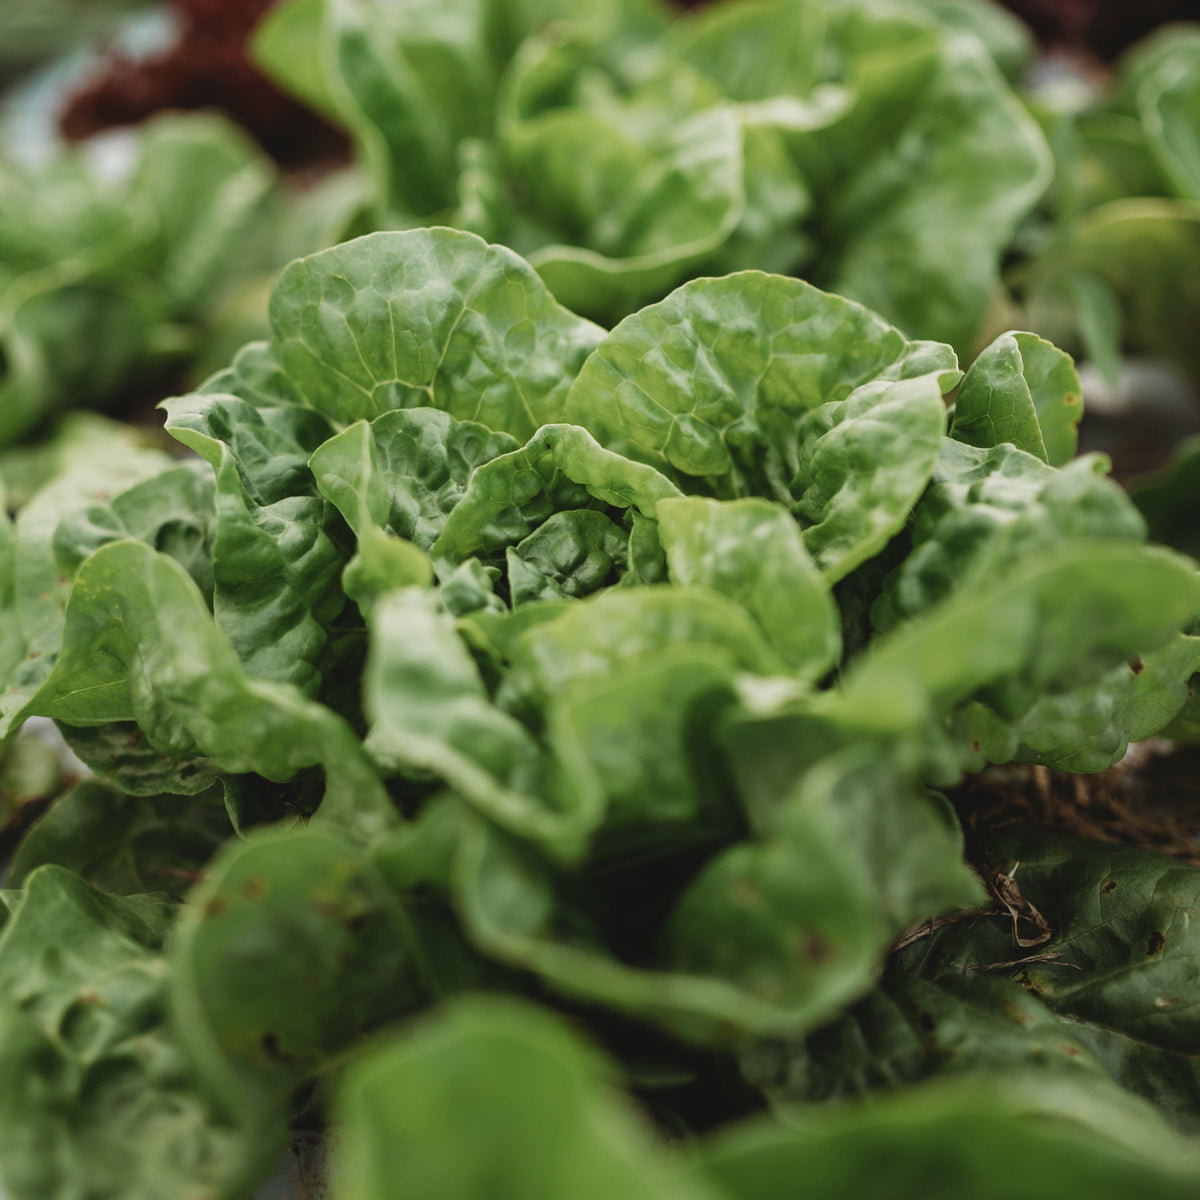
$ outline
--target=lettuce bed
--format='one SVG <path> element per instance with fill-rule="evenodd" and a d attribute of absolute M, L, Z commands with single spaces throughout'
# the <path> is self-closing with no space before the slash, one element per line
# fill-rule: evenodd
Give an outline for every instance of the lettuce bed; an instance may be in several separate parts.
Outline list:
<path fill-rule="evenodd" d="M 48 1196 L 251 1196 L 288 1136 L 337 1118 L 335 1176 L 345 1196 L 795 1196 L 973 1194 L 1191 1194 L 1200 1168 L 1183 1134 L 1197 1114 L 1193 867 L 1146 852 L 1009 832 L 989 846 L 1008 908 L 992 906 L 942 790 L 989 763 L 1030 762 L 1095 772 L 1179 717 L 1200 662 L 1200 574 L 1193 559 L 1147 543 L 1145 521 L 1095 456 L 1072 458 L 1081 393 L 1068 356 L 1028 332 L 1003 334 L 963 372 L 948 344 L 912 340 L 866 308 L 795 279 L 752 271 L 693 281 L 606 331 L 560 306 L 528 262 L 467 232 L 441 228 L 369 235 L 288 266 L 271 296 L 271 333 L 193 393 L 165 402 L 169 432 L 196 455 L 177 460 L 147 449 L 75 460 L 0 527 L 2 735 L 47 716 L 96 775 L 53 805 L 18 846 L 0 898 L 0 1178 L 14 1200 Z M 808 1103 L 896 1089 L 906 1090 L 797 1117 Z M 1033 911 L 1054 935 L 1035 949 L 1017 917 Z"/>

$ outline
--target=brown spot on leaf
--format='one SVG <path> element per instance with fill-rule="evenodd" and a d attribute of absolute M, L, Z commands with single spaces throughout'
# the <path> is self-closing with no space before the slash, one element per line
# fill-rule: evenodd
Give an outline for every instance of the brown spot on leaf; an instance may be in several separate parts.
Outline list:
<path fill-rule="evenodd" d="M 251 876 L 243 882 L 241 890 L 243 895 L 250 900 L 254 900 L 263 896 L 267 890 L 267 882 L 260 876 Z"/>
<path fill-rule="evenodd" d="M 273 1062 L 286 1065 L 295 1063 L 297 1061 L 295 1056 L 283 1050 L 275 1033 L 268 1031 L 261 1036 L 260 1044 L 266 1057 Z"/>
<path fill-rule="evenodd" d="M 824 962 L 832 956 L 833 950 L 830 944 L 820 935 L 811 931 L 805 935 L 802 945 L 802 952 L 805 959 L 814 964 L 819 964 Z"/>
<path fill-rule="evenodd" d="M 221 916 L 228 908 L 228 902 L 221 894 L 215 894 L 204 904 L 204 916 L 207 918 L 215 918 Z"/>
<path fill-rule="evenodd" d="M 1069 1043 L 1063 1042 L 1059 1044 L 1059 1049 L 1064 1053 L 1072 1057 L 1077 1057 L 1080 1053 L 1079 1048 Z"/>
<path fill-rule="evenodd" d="M 927 1032 L 932 1033 L 935 1028 L 936 1023 L 934 1017 L 928 1012 L 918 1007 L 914 1007 L 912 1011 L 913 1018 L 920 1027 Z"/>
<path fill-rule="evenodd" d="M 1135 676 L 1141 674 L 1144 669 L 1144 663 L 1141 657 L 1135 655 L 1128 660 L 1128 665 Z"/>
<path fill-rule="evenodd" d="M 1161 931 L 1156 930 L 1151 933 L 1147 945 L 1147 956 L 1152 956 L 1161 953 L 1165 946 L 1165 934 Z"/>
<path fill-rule="evenodd" d="M 1100 890 L 1101 894 L 1108 895 L 1114 891 L 1118 885 L 1118 881 L 1111 878 L 1101 885 Z"/>

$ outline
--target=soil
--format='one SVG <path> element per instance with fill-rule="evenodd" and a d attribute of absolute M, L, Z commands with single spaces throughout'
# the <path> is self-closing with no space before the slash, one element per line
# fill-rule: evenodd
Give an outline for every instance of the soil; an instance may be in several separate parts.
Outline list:
<path fill-rule="evenodd" d="M 1166 854 L 1200 867 L 1200 746 L 1179 746 L 1156 738 L 1133 746 L 1122 761 L 1107 771 L 1091 775 L 1073 775 L 1026 763 L 994 767 L 972 777 L 950 795 L 967 837 L 968 855 L 987 871 L 986 846 L 990 832 L 1012 825 L 1031 825 L 1054 833 L 1133 846 Z"/>

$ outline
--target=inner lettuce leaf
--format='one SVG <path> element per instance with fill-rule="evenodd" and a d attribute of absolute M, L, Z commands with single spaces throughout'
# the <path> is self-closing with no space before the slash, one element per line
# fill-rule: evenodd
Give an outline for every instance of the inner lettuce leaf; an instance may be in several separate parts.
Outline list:
<path fill-rule="evenodd" d="M 841 638 L 837 611 L 831 594 L 807 548 L 799 526 L 781 505 L 755 498 L 725 501 L 693 497 L 659 502 L 658 522 L 671 580 L 682 585 L 701 584 L 731 597 L 754 616 L 779 654 L 792 669 L 807 677 L 818 678 L 840 658 Z"/>
<path fill-rule="evenodd" d="M 430 551 L 443 578 L 472 557 L 506 572 L 514 601 L 584 595 L 634 570 L 630 555 L 630 535 L 636 515 L 643 519 L 642 538 L 652 536 L 646 526 L 655 519 L 659 502 L 680 496 L 678 489 L 654 468 L 607 450 L 584 428 L 564 424 L 544 425 L 523 448 L 495 458 L 475 471 Z"/>

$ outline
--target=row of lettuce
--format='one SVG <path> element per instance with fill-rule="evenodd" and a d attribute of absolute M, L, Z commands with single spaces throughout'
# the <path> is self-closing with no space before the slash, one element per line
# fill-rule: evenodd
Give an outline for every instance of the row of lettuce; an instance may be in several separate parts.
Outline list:
<path fill-rule="evenodd" d="M 340 1116 L 335 1172 L 345 1196 L 608 1195 L 747 1197 L 929 1194 L 929 1164 L 951 1161 L 947 1189 L 1056 1196 L 1082 1178 L 1100 1194 L 1190 1195 L 1200 1169 L 1186 1135 L 1200 1118 L 1200 1027 L 1190 998 L 1199 870 L 1158 856 L 1024 834 L 994 851 L 1056 932 L 1031 960 L 1005 917 L 951 923 L 888 957 L 907 928 L 987 902 L 941 788 L 990 762 L 1031 761 L 1091 772 L 1118 760 L 1131 740 L 1195 724 L 1189 681 L 1200 668 L 1200 574 L 1193 559 L 1147 542 L 1146 522 L 1095 456 L 1073 457 L 1081 394 L 1070 358 L 1032 333 L 1004 333 L 963 372 L 949 344 L 911 340 L 870 310 L 793 278 L 751 271 L 691 282 L 606 330 L 558 304 L 534 268 L 508 249 L 448 228 L 372 234 L 291 264 L 272 291 L 270 339 L 249 345 L 199 390 L 166 402 L 168 432 L 195 455 L 178 460 L 103 426 L 0 527 L 0 736 L 12 739 L 31 715 L 50 719 L 95 776 L 56 802 L 19 845 L 0 894 L 0 1178 L 11 1197 L 252 1195 L 294 1129 Z M 793 1108 L 918 1083 L 880 1104 L 837 1106 L 795 1123 Z M 664 1150 L 663 1130 L 693 1144 Z"/>
<path fill-rule="evenodd" d="M 792 274 L 865 303 L 906 332 L 973 353 L 1007 325 L 1032 328 L 1117 376 L 1123 350 L 1167 355 L 1195 377 L 1196 266 L 1200 263 L 1200 34 L 1188 25 L 1166 30 L 1130 54 L 1107 91 L 1052 85 L 1013 90 L 1032 58 L 1030 41 L 1012 18 L 978 0 L 765 0 L 711 4 L 680 17 L 646 0 L 613 0 L 581 9 L 552 0 L 457 0 L 406 4 L 285 0 L 257 31 L 253 52 L 266 72 L 352 135 L 356 161 L 298 196 L 238 133 L 214 117 L 163 117 L 140 133 L 123 172 L 97 171 L 85 148 L 38 168 L 0 163 L 0 443 L 23 437 L 61 407 L 125 407 L 188 365 L 198 379 L 263 330 L 263 284 L 291 258 L 370 230 L 448 224 L 512 247 L 531 261 L 559 301 L 608 325 L 691 278 L 749 268 Z"/>

